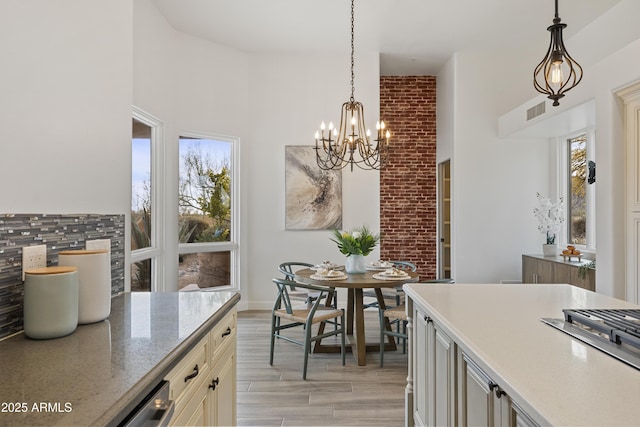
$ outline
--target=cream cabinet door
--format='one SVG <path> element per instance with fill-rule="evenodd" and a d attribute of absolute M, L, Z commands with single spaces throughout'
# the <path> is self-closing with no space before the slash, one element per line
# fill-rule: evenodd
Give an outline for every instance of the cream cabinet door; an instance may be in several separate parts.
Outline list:
<path fill-rule="evenodd" d="M 231 426 L 236 425 L 236 355 L 235 346 L 229 348 L 222 356 L 220 361 L 213 367 L 211 375 L 212 377 L 210 403 L 211 402 L 211 426 Z"/>
<path fill-rule="evenodd" d="M 458 405 L 459 424 L 465 426 L 523 427 L 536 427 L 537 425 L 527 413 L 523 410 L 483 371 L 463 352 L 459 352 L 458 360 L 459 364 Z"/>
<path fill-rule="evenodd" d="M 207 426 L 211 425 L 210 418 L 210 402 L 208 398 L 208 391 L 207 378 L 202 376 L 198 381 L 192 385 L 194 392 L 187 400 L 183 402 L 183 409 L 172 418 L 171 423 L 172 426 L 183 426 L 187 427 L 196 426 Z"/>
<path fill-rule="evenodd" d="M 433 360 L 430 361 L 433 367 L 434 390 L 433 391 L 433 425 L 438 426 L 452 426 L 456 425 L 455 402 L 455 343 L 444 333 L 439 328 L 437 324 L 431 322 L 432 333 L 434 337 L 432 341 L 433 347 Z"/>
<path fill-rule="evenodd" d="M 538 427 L 538 424 L 522 409 L 514 402 L 509 399 L 509 421 L 508 425 L 515 427 Z"/>
<path fill-rule="evenodd" d="M 460 421 L 462 426 L 501 426 L 501 413 L 500 402 L 496 402 L 493 388 L 493 384 L 489 377 L 481 370 L 464 354 L 460 352 L 460 383 L 458 399 Z"/>
<path fill-rule="evenodd" d="M 209 416 L 211 426 L 236 426 L 236 360 L 237 332 L 237 313 L 233 311 L 227 315 L 211 333 L 212 345 L 212 355 L 211 364 L 212 368 L 210 373 L 209 390 L 210 411 Z"/>
<path fill-rule="evenodd" d="M 417 308 L 414 313 L 414 320 L 413 324 L 414 332 L 415 357 L 414 372 L 414 424 L 420 426 L 455 426 L 455 344 L 447 335 L 440 330 L 426 314 Z"/>
<path fill-rule="evenodd" d="M 175 401 L 175 412 L 171 421 L 172 425 L 181 426 L 208 425 L 207 383 L 210 369 L 209 361 L 210 357 L 210 348 L 209 333 L 189 351 L 189 352 L 171 371 L 165 378 L 170 384 L 170 399 Z"/>
<path fill-rule="evenodd" d="M 429 337 L 429 318 L 422 312 L 418 309 L 415 309 L 413 317 L 413 353 L 415 356 L 413 366 L 414 382 L 414 392 L 413 396 L 414 406 L 414 411 L 413 418 L 415 426 L 428 426 L 429 400 L 431 398 L 430 391 L 433 388 L 428 386 L 430 378 L 430 374 L 427 363 L 428 357 L 428 353 L 432 347 Z"/>

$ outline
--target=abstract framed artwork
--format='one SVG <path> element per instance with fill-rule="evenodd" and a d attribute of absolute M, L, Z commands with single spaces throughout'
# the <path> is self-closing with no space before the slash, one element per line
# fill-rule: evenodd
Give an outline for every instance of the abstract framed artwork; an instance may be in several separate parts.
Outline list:
<path fill-rule="evenodd" d="M 342 174 L 341 170 L 322 171 L 317 165 L 315 157 L 315 150 L 313 146 L 285 146 L 285 230 L 315 230 L 342 229 Z"/>

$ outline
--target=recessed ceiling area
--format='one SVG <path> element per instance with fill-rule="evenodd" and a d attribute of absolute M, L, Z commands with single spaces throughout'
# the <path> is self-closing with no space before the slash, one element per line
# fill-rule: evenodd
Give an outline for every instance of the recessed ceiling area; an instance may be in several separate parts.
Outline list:
<path fill-rule="evenodd" d="M 547 26 L 552 24 L 555 0 L 355 0 L 355 51 L 376 51 L 380 53 L 380 75 L 435 75 L 454 52 L 511 50 L 526 46 L 540 46 L 540 60 L 549 44 Z M 268 53 L 310 55 L 350 52 L 350 0 L 151 0 L 170 23 L 177 30 L 249 53 Z M 559 16 L 568 26 L 564 33 L 566 40 L 621 0 L 559 0 Z"/>

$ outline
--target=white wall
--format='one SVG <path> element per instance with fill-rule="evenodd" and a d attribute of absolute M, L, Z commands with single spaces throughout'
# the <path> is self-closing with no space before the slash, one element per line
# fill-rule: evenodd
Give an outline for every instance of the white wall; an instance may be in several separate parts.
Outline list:
<path fill-rule="evenodd" d="M 0 193 L 0 213 L 95 213 L 128 214 L 131 202 L 124 190 L 130 186 L 129 168 L 122 167 L 131 161 L 130 139 L 132 84 L 132 12 L 130 1 L 88 2 L 82 0 L 34 1 L 7 0 L 0 3 L 0 51 L 3 55 L 0 76 L 0 180 L 3 184 Z"/>
<path fill-rule="evenodd" d="M 492 76 L 493 64 L 490 55 L 466 53 L 456 55 L 454 65 L 444 69 L 445 76 L 438 81 L 453 81 L 454 105 L 445 113 L 454 118 L 439 117 L 439 123 L 453 121 L 453 136 L 454 257 L 455 278 L 459 281 L 491 281 L 502 278 L 519 277 L 520 253 L 539 253 L 543 237 L 537 232 L 531 211 L 535 205 L 535 191 L 550 194 L 555 191 L 553 152 L 556 146 L 543 137 L 547 123 L 541 119 L 532 122 L 543 122 L 529 133 L 524 118 L 525 109 L 545 99 L 539 95 L 526 98 L 503 87 L 503 81 L 512 84 L 519 78 L 503 79 L 511 75 Z M 596 101 L 597 225 L 597 291 L 624 298 L 624 168 L 620 112 L 613 92 L 640 79 L 640 31 L 636 22 L 640 12 L 640 2 L 625 0 L 566 42 L 573 56 L 579 60 L 584 56 L 585 77 L 581 83 L 561 100 L 561 105 L 548 111 L 549 116 L 567 111 L 592 99 Z M 522 74 L 525 70 L 521 65 L 531 61 L 529 57 L 515 53 L 504 73 Z M 521 105 L 505 114 L 500 108 L 506 105 Z M 499 117 L 502 128 L 511 130 L 495 135 Z M 564 123 L 570 128 L 576 124 Z"/>
<path fill-rule="evenodd" d="M 536 238 L 537 229 L 531 211 L 536 200 L 535 194 L 548 186 L 548 145 L 537 141 L 499 139 L 497 131 L 497 119 L 501 102 L 495 87 L 505 88 L 506 76 L 496 74 L 494 61 L 483 53 L 457 53 L 438 77 L 439 96 L 444 93 L 452 97 L 448 100 L 439 99 L 438 134 L 438 157 L 450 151 L 452 158 L 452 277 L 458 282 L 496 282 L 503 279 L 516 280 L 521 278 L 520 258 L 522 253 L 533 251 L 532 243 Z"/>
<path fill-rule="evenodd" d="M 33 1 L 8 0 L 0 2 L 0 51 L 3 57 L 0 72 L 0 180 L 3 184 L 0 193 L 0 213 L 94 213 L 130 215 L 130 197 L 125 189 L 130 188 L 132 69 L 132 10 L 130 1 L 87 2 L 83 0 Z M 125 246 L 130 246 L 130 234 L 125 229 Z M 125 262 L 125 278 L 129 275 L 128 262 Z"/>
<path fill-rule="evenodd" d="M 270 279 L 279 276 L 277 265 L 285 261 L 321 262 L 326 259 L 342 263 L 343 257 L 330 239 L 330 230 L 298 231 L 285 231 L 284 157 L 286 145 L 314 145 L 313 137 L 322 120 L 338 123 L 341 104 L 349 99 L 349 59 L 347 55 L 337 57 L 252 55 L 249 68 L 251 132 L 244 165 L 248 170 L 248 203 L 242 207 L 249 213 L 248 227 L 242 231 L 248 235 L 248 251 L 246 259 L 248 263 L 249 305 L 256 308 L 272 308 L 274 287 Z M 342 171 L 343 183 L 343 228 L 347 229 L 364 224 L 379 231 L 379 173 L 375 171 L 346 170 Z M 378 54 L 363 54 L 356 57 L 355 98 L 365 105 L 365 116 L 373 129 L 379 108 Z M 368 257 L 376 260 L 379 256 L 378 249 Z"/>

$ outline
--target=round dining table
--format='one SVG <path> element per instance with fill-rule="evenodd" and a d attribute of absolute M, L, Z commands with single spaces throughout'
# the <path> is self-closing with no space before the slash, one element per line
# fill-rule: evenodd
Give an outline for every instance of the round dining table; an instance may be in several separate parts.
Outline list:
<path fill-rule="evenodd" d="M 337 288 L 347 288 L 346 321 L 346 333 L 349 344 L 346 348 L 350 349 L 358 365 L 362 366 L 366 365 L 366 351 L 380 351 L 380 343 L 367 344 L 365 340 L 364 301 L 363 289 L 374 289 L 378 303 L 382 310 L 386 308 L 382 291 L 383 288 L 395 288 L 405 283 L 418 282 L 419 278 L 416 272 L 407 271 L 407 277 L 403 279 L 389 279 L 381 280 L 373 276 L 381 271 L 367 271 L 363 273 L 348 273 L 346 279 L 317 280 L 310 277 L 317 272 L 309 268 L 295 271 L 295 280 L 302 283 L 315 284 Z M 313 349 L 313 353 L 327 353 L 340 352 L 340 345 L 323 345 L 319 339 L 315 344 Z M 389 341 L 385 345 L 385 350 L 392 351 L 396 349 L 395 341 L 392 336 L 388 336 Z M 385 329 L 392 330 L 389 321 L 385 318 Z M 328 298 L 327 305 L 332 302 Z M 320 328 L 324 328 L 324 324 L 320 324 Z"/>

